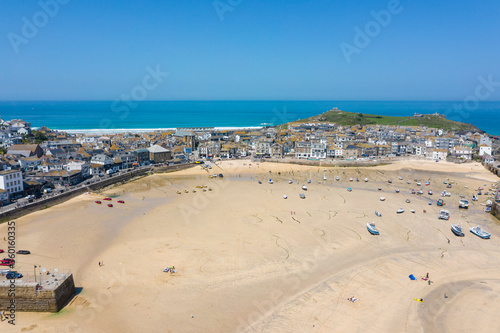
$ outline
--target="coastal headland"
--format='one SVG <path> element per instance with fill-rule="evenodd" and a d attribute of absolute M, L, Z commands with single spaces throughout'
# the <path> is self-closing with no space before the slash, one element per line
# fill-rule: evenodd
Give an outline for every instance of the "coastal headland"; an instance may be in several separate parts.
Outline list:
<path fill-rule="evenodd" d="M 458 209 L 460 195 L 470 199 L 478 187 L 491 188 L 498 179 L 479 163 L 457 163 L 406 160 L 373 167 L 323 167 L 277 163 L 260 163 L 247 160 L 231 160 L 212 164 L 211 174 L 223 174 L 223 178 L 209 178 L 209 173 L 200 167 L 164 174 L 155 174 L 111 189 L 101 194 L 84 194 L 58 205 L 16 219 L 17 248 L 30 248 L 31 255 L 16 258 L 16 270 L 33 270 L 33 265 L 71 270 L 79 292 L 58 314 L 18 313 L 16 327 L 1 322 L 3 332 L 121 332 L 126 331 L 175 332 L 437 332 L 495 332 L 500 325 L 497 313 L 500 308 L 500 227 L 494 217 L 484 212 L 486 197 L 471 202 L 468 210 Z M 469 232 L 468 228 L 477 225 L 491 233 L 491 239 L 483 240 Z M 461 224 L 466 237 L 455 237 L 450 229 L 450 223 Z M 0 226 L 0 248 L 6 248 L 7 224 Z M 445 207 L 437 207 L 436 201 L 444 189 L 451 193 L 451 197 L 444 197 Z M 380 236 L 369 235 L 365 224 L 375 222 Z M 438 219 L 439 210 L 444 208 L 451 213 L 448 221 Z M 113 207 L 94 203 L 106 196 L 112 199 Z M 164 268 L 174 266 L 176 273 L 165 273 Z M 411 189 L 422 189 L 424 194 L 410 194 Z M 404 207 L 404 214 L 395 212 Z"/>

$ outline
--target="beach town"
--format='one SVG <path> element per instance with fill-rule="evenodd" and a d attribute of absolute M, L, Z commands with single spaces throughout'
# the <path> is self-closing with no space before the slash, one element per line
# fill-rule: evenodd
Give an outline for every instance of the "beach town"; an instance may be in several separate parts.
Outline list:
<path fill-rule="evenodd" d="M 361 126 L 340 126 L 330 123 L 293 123 L 286 126 L 243 129 L 188 128 L 145 133 L 122 133 L 98 136 L 66 133 L 45 128 L 30 129 L 29 123 L 20 120 L 4 122 L 5 132 L 2 176 L 6 198 L 3 209 L 20 210 L 56 194 L 63 195 L 73 187 L 81 187 L 84 193 L 15 219 L 17 249 L 30 252 L 16 256 L 14 270 L 22 275 L 17 281 L 29 282 L 34 265 L 52 272 L 67 270 L 73 274 L 76 291 L 58 312 L 17 312 L 17 328 L 2 322 L 2 331 L 77 332 L 99 331 L 268 332 L 333 332 L 372 331 L 445 332 L 470 331 L 495 332 L 500 323 L 497 315 L 500 292 L 500 225 L 493 213 L 498 202 L 499 178 L 495 173 L 498 139 L 485 133 L 452 131 L 414 126 L 371 125 Z M 127 171 L 146 167 L 149 173 L 132 181 L 112 183 Z M 0 224 L 0 249 L 7 249 L 8 224 Z M 111 183 L 94 191 L 92 186 L 105 178 Z M 24 143 L 32 132 L 40 143 Z"/>

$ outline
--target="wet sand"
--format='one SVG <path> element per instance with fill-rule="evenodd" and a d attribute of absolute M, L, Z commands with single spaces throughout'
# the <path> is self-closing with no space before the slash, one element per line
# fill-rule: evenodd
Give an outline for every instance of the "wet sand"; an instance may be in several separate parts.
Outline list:
<path fill-rule="evenodd" d="M 16 220 L 17 248 L 31 250 L 31 255 L 17 258 L 17 271 L 30 270 L 34 264 L 48 268 L 71 269 L 80 292 L 59 314 L 18 313 L 16 327 L 1 322 L 2 331 L 70 332 L 117 332 L 126 331 L 177 332 L 382 332 L 469 331 L 494 332 L 498 326 L 500 279 L 500 227 L 490 215 L 484 213 L 484 195 L 467 210 L 458 210 L 459 195 L 471 196 L 477 187 L 487 187 L 499 179 L 477 164 L 452 164 L 443 162 L 409 161 L 369 168 L 327 168 L 267 163 L 256 164 L 248 161 L 229 161 L 213 167 L 210 173 L 223 173 L 225 178 L 209 179 L 207 172 L 198 167 L 174 173 L 152 176 L 97 194 L 82 195 L 65 203 Z M 436 219 L 440 208 L 434 204 L 446 186 L 443 182 L 447 178 L 454 181 L 451 198 L 444 198 L 451 215 L 449 222 Z M 483 240 L 469 233 L 468 227 L 479 225 L 492 234 L 492 240 Z M 467 234 L 462 238 L 455 237 L 450 230 L 450 223 L 460 223 Z M 113 195 L 113 208 L 93 203 L 105 195 Z M 367 222 L 375 222 L 381 234 L 373 237 L 366 229 Z M 174 265 L 177 270 L 175 274 L 164 273 L 163 268 Z M 411 188 L 424 190 L 424 195 L 408 194 Z M 429 271 L 432 284 L 420 280 Z M 5 235 L 7 225 L 0 226 L 0 235 Z M 7 243 L 0 239 L 0 248 L 7 248 Z M 410 281 L 408 274 L 414 274 L 418 281 Z M 353 296 L 360 300 L 354 303 L 346 299 Z M 396 214 L 397 208 L 404 208 L 406 213 Z M 424 303 L 415 302 L 414 298 L 424 298 Z M 299 199 L 299 193 L 305 193 L 306 199 Z M 207 185 L 205 192 L 196 185 Z M 375 210 L 382 212 L 382 217 L 375 216 Z M 431 188 L 435 195 L 426 194 Z M 116 203 L 121 198 L 126 204 Z"/>

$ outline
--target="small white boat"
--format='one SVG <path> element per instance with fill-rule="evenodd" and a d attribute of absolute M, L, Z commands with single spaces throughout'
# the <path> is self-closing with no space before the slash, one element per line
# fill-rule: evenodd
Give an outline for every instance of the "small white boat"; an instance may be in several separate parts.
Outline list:
<path fill-rule="evenodd" d="M 349 181 L 352 182 L 353 182 L 353 178 L 350 178 Z"/>
<path fill-rule="evenodd" d="M 405 210 L 402 208 L 401 208 L 397 210 L 398 215 L 399 214 L 404 213 Z"/>
<path fill-rule="evenodd" d="M 311 180 L 307 180 L 307 183 L 311 183 Z"/>
<path fill-rule="evenodd" d="M 300 193 L 299 196 L 301 199 L 305 199 L 305 195 L 302 193 Z"/>
<path fill-rule="evenodd" d="M 368 178 L 365 178 L 364 181 L 367 182 L 368 182 Z"/>
<path fill-rule="evenodd" d="M 381 217 L 382 215 L 380 212 L 376 211 L 375 212 L 376 216 Z"/>
<path fill-rule="evenodd" d="M 286 199 L 288 198 L 287 195 L 283 195 L 283 198 Z"/>
<path fill-rule="evenodd" d="M 380 197 L 380 201 L 384 201 L 387 199 L 384 197 Z"/>
<path fill-rule="evenodd" d="M 452 232 L 457 236 L 462 237 L 464 236 L 464 234 L 460 225 L 452 224 L 451 227 Z"/>
<path fill-rule="evenodd" d="M 323 175 L 323 180 L 327 181 L 326 180 L 328 179 L 324 176 Z"/>
<path fill-rule="evenodd" d="M 440 210 L 438 217 L 438 219 L 447 220 L 449 220 L 450 216 L 450 215 L 449 211 L 445 210 Z"/>
<path fill-rule="evenodd" d="M 459 208 L 467 209 L 469 208 L 469 204 L 468 200 L 464 199 L 460 199 L 459 202 Z"/>
<path fill-rule="evenodd" d="M 338 177 L 337 175 L 335 179 L 337 180 L 335 181 L 337 181 L 341 180 L 340 179 L 339 175 Z"/>
<path fill-rule="evenodd" d="M 403 177 L 401 176 L 399 176 L 399 180 L 403 180 Z"/>
<path fill-rule="evenodd" d="M 411 213 L 415 213 L 415 210 L 413 209 L 410 210 Z"/>
<path fill-rule="evenodd" d="M 412 184 L 411 183 L 409 180 L 405 182 L 408 184 Z"/>
<path fill-rule="evenodd" d="M 367 223 L 367 230 L 373 235 L 379 235 L 379 232 L 376 227 L 374 223 Z"/>
<path fill-rule="evenodd" d="M 419 182 L 416 183 L 417 186 L 421 186 L 421 183 Z"/>
<path fill-rule="evenodd" d="M 289 180 L 289 184 L 292 184 L 293 182 L 293 180 Z"/>
<path fill-rule="evenodd" d="M 304 184 L 302 187 L 303 190 L 307 191 L 307 188 Z"/>
<path fill-rule="evenodd" d="M 428 193 L 428 195 L 433 195 L 433 191 L 431 190 L 429 190 Z"/>
<path fill-rule="evenodd" d="M 420 190 L 415 193 L 418 195 L 422 195 L 423 194 L 423 190 Z"/>
<path fill-rule="evenodd" d="M 271 179 L 270 178 L 268 182 L 270 183 L 268 184 L 273 184 L 273 180 Z"/>
<path fill-rule="evenodd" d="M 478 226 L 474 227 L 472 227 L 470 228 L 470 232 L 476 235 L 481 238 L 485 239 L 489 239 L 491 235 L 491 234 L 483 230 Z"/>

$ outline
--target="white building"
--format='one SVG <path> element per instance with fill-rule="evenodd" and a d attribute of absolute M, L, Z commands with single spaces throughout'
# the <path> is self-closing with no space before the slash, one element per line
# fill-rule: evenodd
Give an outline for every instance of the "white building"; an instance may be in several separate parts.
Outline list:
<path fill-rule="evenodd" d="M 446 149 L 434 149 L 432 152 L 432 158 L 435 160 L 445 160 L 448 154 L 448 150 Z"/>
<path fill-rule="evenodd" d="M 0 189 L 6 191 L 10 196 L 15 193 L 21 193 L 24 191 L 23 184 L 22 172 L 17 170 L 10 170 L 8 171 L 0 171 Z"/>
<path fill-rule="evenodd" d="M 479 148 L 479 155 L 482 156 L 486 154 L 489 155 L 491 155 L 492 151 L 491 146 L 490 146 L 486 144 L 481 144 Z"/>
<path fill-rule="evenodd" d="M 64 166 L 64 169 L 69 172 L 70 171 L 81 171 L 81 172 L 84 177 L 90 175 L 90 165 L 85 163 L 84 161 L 71 161 Z"/>

